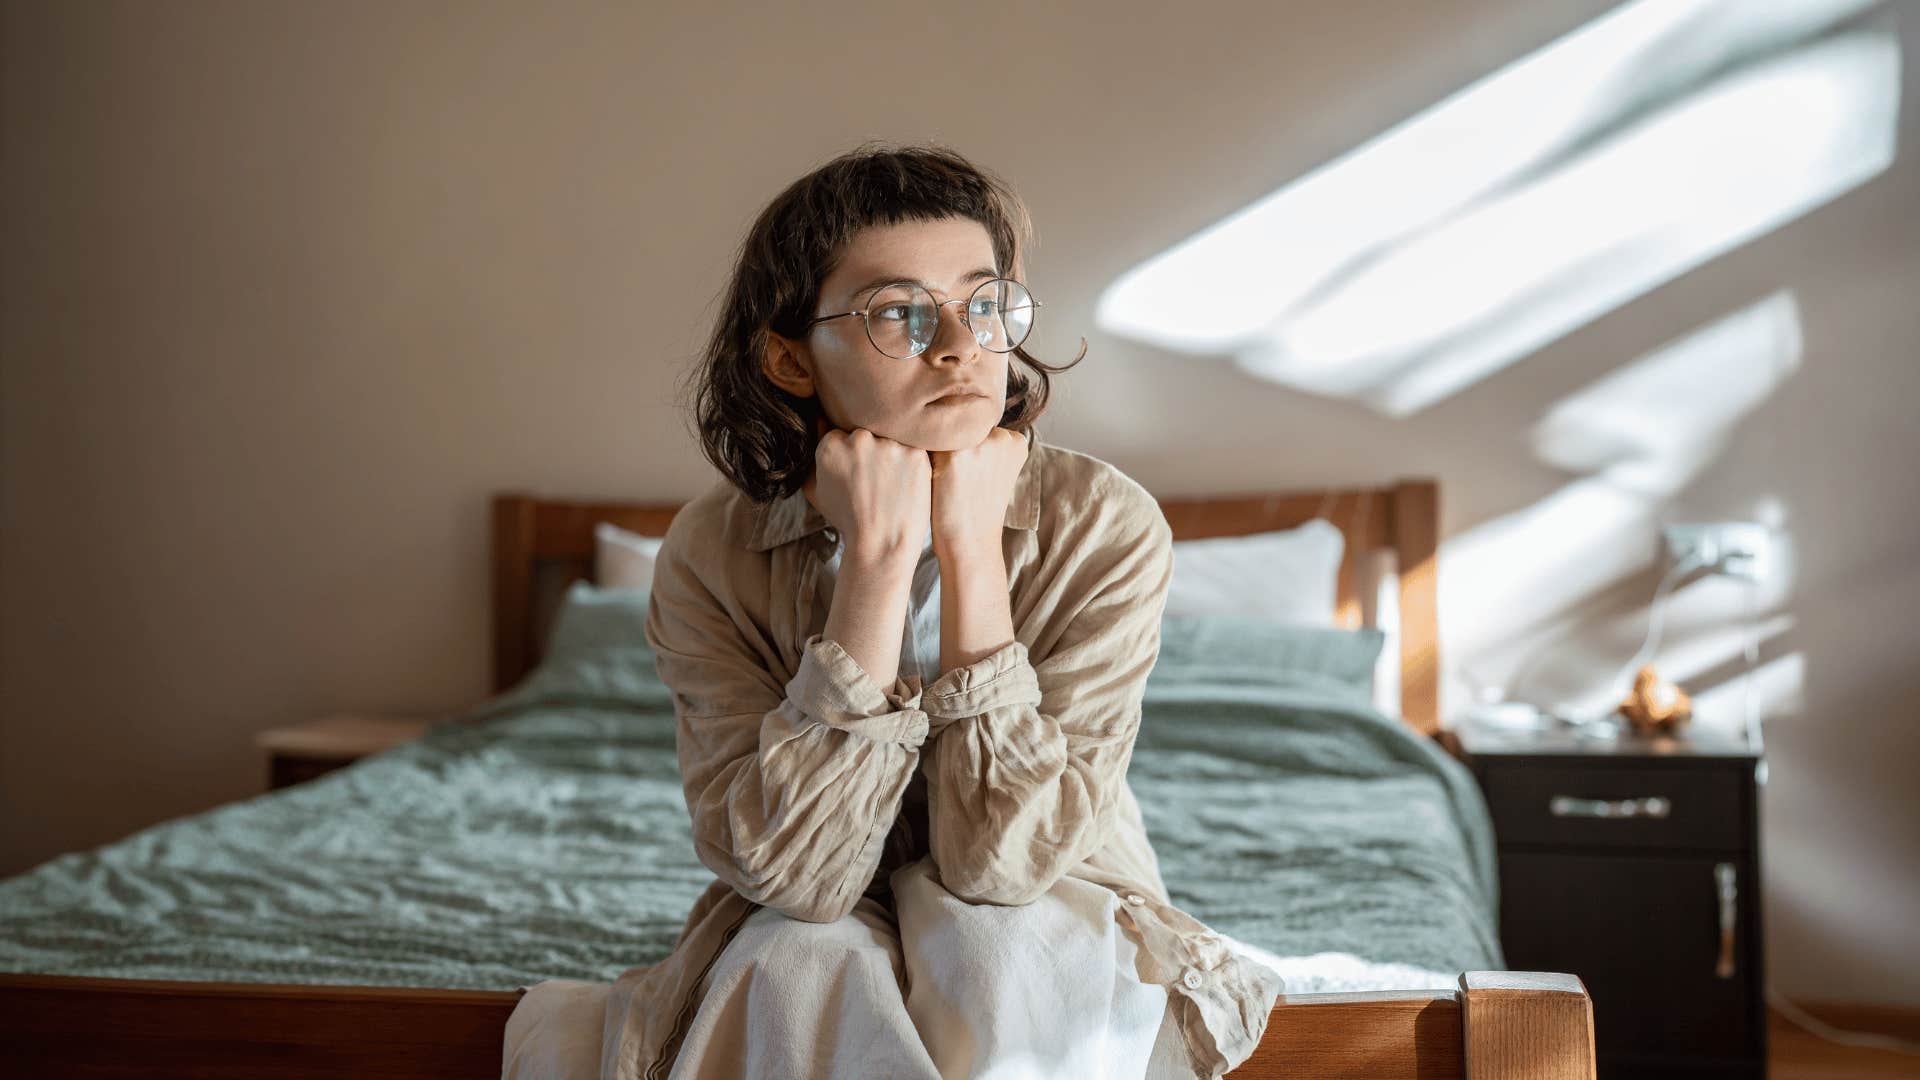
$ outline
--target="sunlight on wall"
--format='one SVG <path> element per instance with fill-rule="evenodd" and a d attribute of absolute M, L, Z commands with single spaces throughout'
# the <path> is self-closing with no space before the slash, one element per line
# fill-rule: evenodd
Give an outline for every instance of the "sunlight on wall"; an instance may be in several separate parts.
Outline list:
<path fill-rule="evenodd" d="M 1804 653 L 1795 651 L 1756 665 L 1751 673 L 1723 680 L 1711 686 L 1695 687 L 1691 690 L 1697 715 L 1712 722 L 1736 723 L 1750 706 L 1762 716 L 1793 714 L 1801 711 L 1805 669 Z M 1790 615 L 1779 615 L 1762 622 L 1754 629 L 1762 641 L 1785 635 L 1795 622 Z M 1737 640 L 1717 644 L 1717 655 L 1705 644 L 1699 651 L 1705 661 L 1714 661 L 1739 654 L 1742 641 Z M 1685 657 L 1678 657 L 1673 667 L 1673 677 L 1679 682 L 1697 678 L 1697 673 L 1686 666 Z M 1746 627 L 1736 630 L 1737 638 L 1745 639 Z"/>
<path fill-rule="evenodd" d="M 1798 306 L 1792 293 L 1783 290 L 1617 369 L 1555 405 L 1534 429 L 1532 442 L 1538 459 L 1568 471 L 1599 476 L 1624 489 L 1661 497 L 1678 492 L 1719 453 L 1736 423 L 1767 399 L 1800 365 L 1804 347 Z"/>
<path fill-rule="evenodd" d="M 1884 171 L 1895 158 L 1902 69 L 1892 7 L 1876 0 L 1635 0 L 1501 69 L 1123 274 L 1101 296 L 1095 318 L 1110 332 L 1176 351 L 1227 356 L 1242 370 L 1287 387 L 1362 402 L 1390 416 L 1407 416 L 1452 396 L 1702 264 L 1799 218 Z M 1719 456 L 1738 425 L 1800 368 L 1804 346 L 1798 304 L 1784 289 L 1617 369 L 1554 405 L 1531 432 L 1535 454 L 1571 478 L 1549 496 L 1445 540 L 1439 566 L 1441 628 L 1452 670 L 1442 674 L 1443 716 L 1462 704 L 1455 673 L 1487 686 L 1491 670 L 1540 645 L 1543 628 L 1589 622 L 1632 652 L 1647 621 L 1644 605 L 1621 608 L 1641 578 L 1650 592 L 1667 565 L 1659 534 L 1673 501 Z M 1691 586 L 1667 598 L 1678 633 L 1659 659 L 1709 671 L 1749 612 L 1723 611 L 1715 588 Z M 1605 662 L 1588 655 L 1567 694 L 1590 703 L 1613 692 Z M 1784 602 L 1793 574 L 1785 565 L 1765 584 L 1762 610 Z M 1784 548 L 1784 511 L 1776 501 L 1752 509 Z M 1604 597 L 1615 613 L 1595 619 L 1580 610 Z"/>
<path fill-rule="evenodd" d="M 1392 415 L 1407 415 L 1438 401 L 1697 265 L 1801 215 L 1884 170 L 1894 157 L 1900 80 L 1898 43 L 1887 26 L 1833 30 L 1873 0 L 1800 0 L 1774 3 L 1641 1 L 1622 8 L 1479 83 L 1122 276 L 1101 297 L 1096 319 L 1108 330 L 1175 349 L 1230 354 L 1244 370 L 1297 388 L 1364 401 Z"/>
<path fill-rule="evenodd" d="M 1396 416 L 1422 409 L 1707 260 L 1805 213 L 1883 170 L 1891 161 L 1899 81 L 1897 45 L 1887 36 L 1847 35 L 1756 67 L 1674 106 L 1531 184 L 1473 209 L 1394 250 L 1294 315 L 1280 331 L 1237 358 L 1249 370 L 1326 392 L 1354 395 Z"/>
<path fill-rule="evenodd" d="M 1541 460 L 1581 475 L 1544 499 L 1446 539 L 1439 562 L 1441 630 L 1455 669 L 1477 684 L 1502 686 L 1540 704 L 1603 709 L 1616 690 L 1617 670 L 1586 658 L 1577 664 L 1577 684 L 1534 679 L 1526 686 L 1507 685 L 1544 647 L 1541 632 L 1594 600 L 1602 591 L 1640 575 L 1657 579 L 1666 562 L 1659 534 L 1667 499 L 1681 491 L 1715 458 L 1741 420 L 1763 404 L 1801 364 L 1804 339 L 1797 300 L 1783 290 L 1677 338 L 1591 382 L 1552 406 L 1533 431 L 1533 445 Z M 1776 561 L 1755 602 L 1759 611 L 1777 607 L 1790 592 L 1793 569 L 1783 506 L 1768 497 L 1747 515 L 1775 529 Z M 1704 582 L 1668 597 L 1669 642 L 1684 642 L 1687 630 L 1745 618 L 1747 610 L 1698 605 L 1701 596 L 1725 595 Z M 1638 607 L 1617 626 L 1594 627 L 1622 645 L 1621 662 L 1631 656 L 1646 627 L 1646 612 Z M 1443 679 L 1443 713 L 1462 707 L 1468 696 Z"/>
<path fill-rule="evenodd" d="M 1574 481 L 1531 505 L 1483 523 L 1444 542 L 1438 564 L 1440 632 L 1454 665 L 1479 672 L 1488 657 L 1509 654 L 1514 643 L 1607 587 L 1648 567 L 1658 555 L 1656 508 L 1650 499 L 1594 477 Z"/>

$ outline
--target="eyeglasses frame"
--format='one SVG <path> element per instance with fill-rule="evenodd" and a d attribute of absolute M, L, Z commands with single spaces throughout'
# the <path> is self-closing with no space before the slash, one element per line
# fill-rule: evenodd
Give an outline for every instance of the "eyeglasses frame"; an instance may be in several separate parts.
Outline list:
<path fill-rule="evenodd" d="M 884 355 L 898 359 L 913 359 L 925 353 L 937 337 L 906 357 L 896 357 L 880 348 L 872 336 L 869 314 L 872 304 L 871 296 L 866 307 L 850 311 L 817 316 L 809 320 L 803 328 L 809 331 L 818 323 L 854 315 L 861 316 L 870 344 Z M 1031 308 L 1043 306 L 1025 283 L 1013 278 L 995 277 L 983 281 L 964 298 L 951 298 L 944 300 L 935 300 L 936 327 L 941 309 L 953 303 L 962 303 L 969 306 L 979 292 L 998 281 L 1012 281 L 1028 293 Z M 873 297 L 897 285 L 905 285 L 933 295 L 932 290 L 915 282 L 902 279 L 880 285 L 873 289 Z M 974 332 L 969 315 L 964 307 L 960 317 L 970 333 Z M 992 352 L 1008 355 L 1020 347 L 1018 343 L 1008 350 L 997 350 L 982 346 Z"/>

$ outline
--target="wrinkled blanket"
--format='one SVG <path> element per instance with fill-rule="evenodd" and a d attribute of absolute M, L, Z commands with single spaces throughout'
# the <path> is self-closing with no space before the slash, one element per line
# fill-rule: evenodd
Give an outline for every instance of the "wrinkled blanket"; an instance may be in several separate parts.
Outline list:
<path fill-rule="evenodd" d="M 413 742 L 306 783 L 156 825 L 114 843 L 62 856 L 0 882 L 0 970 L 133 978 L 509 989 L 552 977 L 601 981 L 665 955 L 710 873 L 695 859 L 674 760 L 672 703 L 645 647 L 623 647 L 544 667 L 516 688 Z M 1283 958 L 1319 958 L 1332 983 L 1317 987 L 1298 964 L 1287 973 L 1289 994 L 1350 985 L 1354 960 L 1410 973 L 1501 967 L 1490 820 L 1467 771 L 1427 740 L 1341 687 L 1181 665 L 1158 666 L 1148 684 L 1143 725 L 1129 773 L 1174 902 L 1224 933 Z"/>

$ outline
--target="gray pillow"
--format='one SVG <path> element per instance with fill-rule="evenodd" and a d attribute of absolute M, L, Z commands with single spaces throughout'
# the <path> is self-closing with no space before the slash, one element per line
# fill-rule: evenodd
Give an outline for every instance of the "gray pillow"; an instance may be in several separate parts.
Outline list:
<path fill-rule="evenodd" d="M 671 713 L 671 703 L 656 671 L 656 654 L 644 635 L 651 593 L 645 589 L 601 588 L 581 579 L 570 584 L 555 616 L 545 652 L 534 669 L 513 686 L 483 703 L 470 715 L 477 720 L 501 717 L 535 705 L 599 705 L 654 708 L 664 703 Z"/>
<path fill-rule="evenodd" d="M 650 599 L 649 589 L 599 586 L 577 578 L 569 586 L 559 606 L 541 663 L 568 663 L 597 656 L 605 649 L 640 649 L 652 652 L 644 634 Z"/>
<path fill-rule="evenodd" d="M 1371 699 L 1374 668 L 1384 644 L 1385 633 L 1373 628 L 1350 629 L 1285 622 L 1268 616 L 1241 614 L 1175 614 L 1162 618 L 1160 651 L 1149 682 L 1274 683 L 1322 687 Z M 545 654 L 516 697 L 553 695 L 560 690 L 620 693 L 603 683 L 654 680 L 654 654 L 644 635 L 650 592 L 640 589 L 599 587 L 580 579 L 571 584 L 558 610 Z"/>
<path fill-rule="evenodd" d="M 1161 647 L 1150 681 L 1229 681 L 1330 683 L 1371 698 L 1374 672 L 1386 638 L 1383 631 L 1373 628 L 1352 629 L 1288 623 L 1265 616 L 1234 614 L 1164 615 L 1161 626 Z"/>

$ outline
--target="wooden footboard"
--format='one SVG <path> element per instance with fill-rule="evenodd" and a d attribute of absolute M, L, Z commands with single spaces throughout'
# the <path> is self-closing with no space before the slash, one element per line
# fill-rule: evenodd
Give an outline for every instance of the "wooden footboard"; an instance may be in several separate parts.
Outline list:
<path fill-rule="evenodd" d="M 1282 996 L 1276 1003 L 1260 1047 L 1232 1076 L 1249 1080 L 1278 1080 L 1305 1077 L 1395 1080 L 1593 1080 L 1596 1074 L 1591 1000 L 1579 978 L 1567 973 L 1471 971 L 1461 974 L 1457 990 L 1391 991 Z"/>
<path fill-rule="evenodd" d="M 0 1054 L 20 1076 L 364 1078 L 492 1077 L 500 1074 L 504 1027 L 519 992 L 103 979 L 0 973 Z M 1558 973 L 1479 971 L 1463 973 L 1458 989 L 1283 996 L 1275 1005 L 1263 1043 L 1233 1077 L 1344 1080 L 1592 1080 L 1595 1075 L 1591 1001 L 1577 977 Z"/>
<path fill-rule="evenodd" d="M 365 1078 L 497 1077 L 501 1074 L 505 1025 L 520 996 L 518 991 L 478 991 L 411 988 L 105 979 L 0 973 L 0 1054 L 16 1076 L 200 1078 Z"/>

